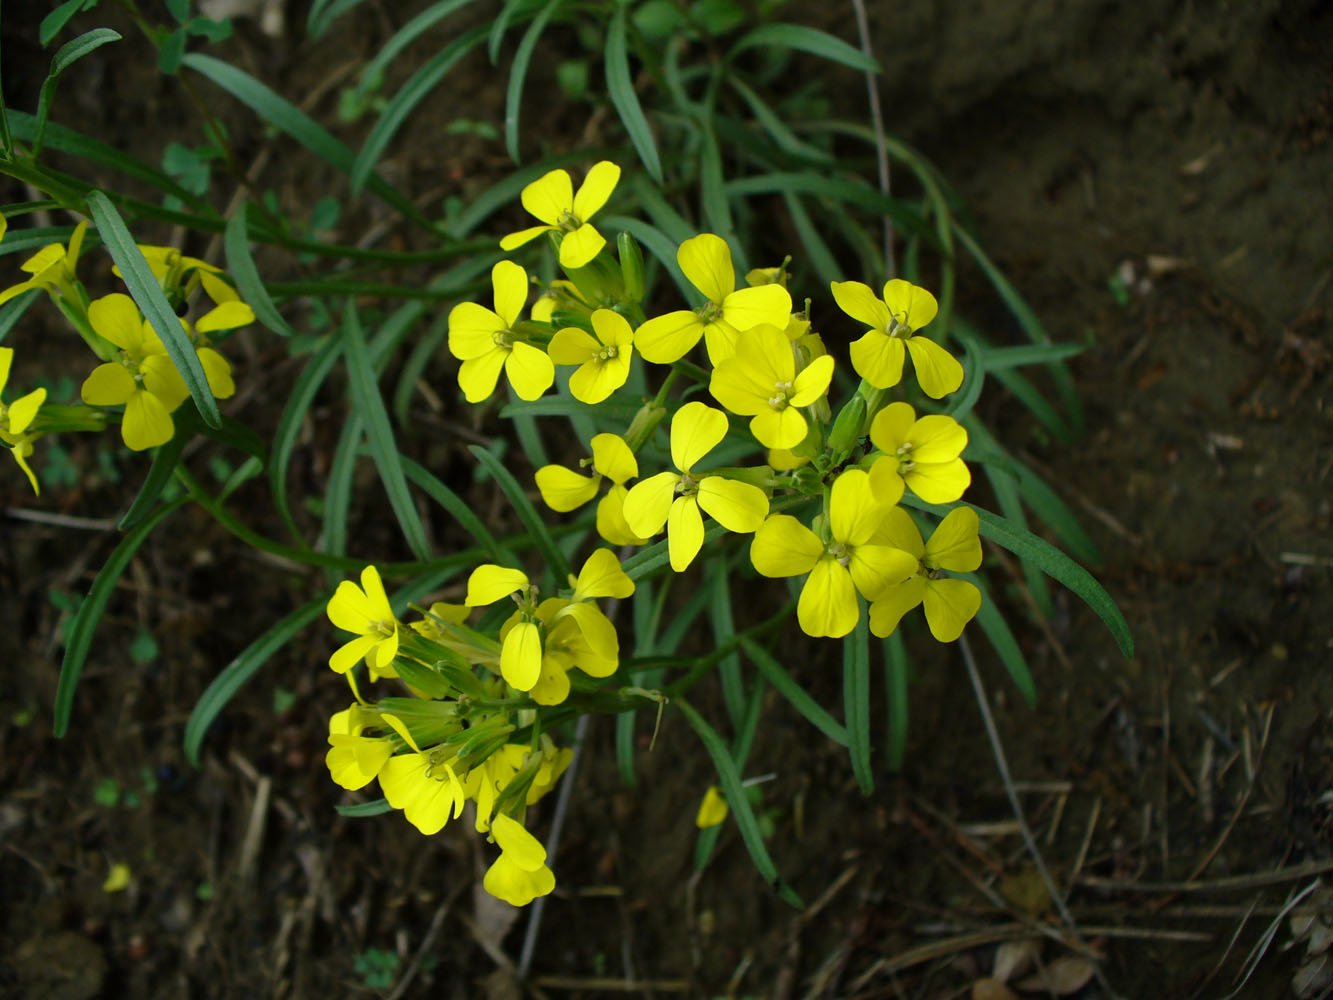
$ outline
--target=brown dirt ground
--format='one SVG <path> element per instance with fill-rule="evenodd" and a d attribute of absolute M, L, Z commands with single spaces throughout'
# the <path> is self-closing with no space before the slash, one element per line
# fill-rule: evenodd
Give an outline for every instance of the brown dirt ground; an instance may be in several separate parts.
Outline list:
<path fill-rule="evenodd" d="M 1087 410 L 1087 435 L 1072 448 L 1051 442 L 995 387 L 981 404 L 1006 443 L 1047 474 L 1107 555 L 1098 572 L 1135 630 L 1138 656 L 1126 663 L 1096 618 L 1063 593 L 1050 625 L 1037 625 L 999 553 L 991 557 L 1041 692 L 1032 711 L 978 647 L 1005 748 L 1040 846 L 1112 988 L 1124 997 L 1225 997 L 1278 909 L 1329 859 L 1333 768 L 1329 472 L 1333 465 L 1329 363 L 1333 262 L 1333 11 L 1307 2 L 1117 4 L 911 0 L 872 11 L 889 125 L 932 157 L 969 202 L 988 247 L 1058 339 L 1091 344 L 1073 365 Z M 462 825 L 428 841 L 398 819 L 342 820 L 322 763 L 326 717 L 345 696 L 321 665 L 331 638 L 319 628 L 275 658 L 218 722 L 198 772 L 182 758 L 181 730 L 198 693 L 231 657 L 321 581 L 259 560 L 196 510 L 181 511 L 138 555 L 107 612 L 66 740 L 49 737 L 62 620 L 51 592 L 82 593 L 115 543 L 114 524 L 145 464 L 121 452 L 112 468 L 34 499 L 6 478 L 0 622 L 13 679 L 0 696 L 0 884 L 0 995 L 37 998 L 368 995 L 354 962 L 370 947 L 401 956 L 400 972 L 428 942 L 406 996 L 518 996 L 507 972 L 523 937 L 472 895 L 481 846 Z M 610 722 L 593 724 L 534 964 L 535 985 L 547 995 L 599 996 L 598 977 L 634 979 L 638 995 L 958 997 L 991 968 L 997 944 L 1045 908 L 956 653 L 917 643 L 908 768 L 863 799 L 844 757 L 775 701 L 752 757 L 752 772 L 776 772 L 763 791 L 777 865 L 812 907 L 801 915 L 776 899 L 756 876 L 734 831 L 724 833 L 714 865 L 691 881 L 692 813 L 710 766 L 681 719 L 669 713 L 631 791 L 614 771 Z M 85 61 L 63 86 L 56 116 L 157 159 L 163 137 L 191 120 L 172 81 L 123 69 L 115 46 Z M 318 51 L 300 41 L 304 11 L 289 11 L 289 35 L 275 42 L 245 24 L 225 55 L 299 100 L 363 59 L 406 14 L 384 3 L 349 16 Z M 433 138 L 456 112 L 441 100 L 386 166 L 407 190 L 467 194 L 510 169 L 498 141 Z M 239 343 L 245 420 L 271 428 L 292 369 L 255 335 Z M 337 186 L 278 141 L 261 180 L 294 209 Z M 37 84 L 13 67 L 42 65 L 32 26 L 11 15 L 4 25 L 5 97 L 30 108 Z M 317 494 L 343 403 L 322 396 L 291 488 Z M 1239 996 L 1285 996 L 1301 958 L 1282 926 Z M 977 276 L 964 272 L 964 306 L 1000 340 L 1019 336 Z M 478 61 L 462 115 L 499 124 L 503 97 L 494 72 Z M 532 145 L 568 144 L 577 110 L 532 116 Z M 357 527 L 357 551 L 394 553 L 392 533 L 369 505 Z M 13 344 L 58 344 L 53 311 L 37 308 Z M 225 114 L 244 159 L 268 142 L 243 112 Z M 830 705 L 840 692 L 814 649 L 804 680 Z M 158 638 L 162 656 L 140 665 L 127 652 L 140 626 Z M 854 39 L 851 12 L 818 10 L 809 18 Z M 117 861 L 134 872 L 129 890 L 107 895 L 100 884 Z M 97 805 L 93 790 L 110 776 L 136 801 Z M 99 469 L 95 444 L 67 441 L 76 468 Z M 863 106 L 861 81 L 834 80 L 846 109 Z M 422 451 L 457 474 L 455 443 Z M 530 87 L 550 86 L 550 63 L 537 63 Z M 331 120 L 336 86 L 312 105 Z M 24 510 L 91 521 L 26 520 Z M 1122 304 L 1107 285 L 1114 274 L 1129 288 Z M 1045 962 L 1073 953 L 1048 940 Z M 294 702 L 275 715 L 277 687 Z"/>

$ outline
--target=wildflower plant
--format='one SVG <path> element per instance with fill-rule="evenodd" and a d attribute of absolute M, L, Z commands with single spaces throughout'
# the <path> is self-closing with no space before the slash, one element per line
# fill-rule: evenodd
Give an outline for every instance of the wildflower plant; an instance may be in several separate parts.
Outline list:
<path fill-rule="evenodd" d="M 985 382 L 998 380 L 1061 440 L 1077 434 L 1078 403 L 1062 361 L 1078 349 L 1053 343 L 959 219 L 942 179 L 918 154 L 792 96 L 766 99 L 797 60 L 823 58 L 871 74 L 878 66 L 846 41 L 741 9 L 709 28 L 720 5 L 598 5 L 507 1 L 495 23 L 457 33 L 389 99 L 358 152 L 256 78 L 194 45 L 223 36 L 181 2 L 168 3 L 173 22 L 154 25 L 129 5 L 164 71 L 212 83 L 209 101 L 231 95 L 386 207 L 409 250 L 308 233 L 238 170 L 238 197 L 225 209 L 151 165 L 50 121 L 56 80 L 86 53 L 125 40 L 105 27 L 88 31 L 59 47 L 35 114 L 0 105 L 0 170 L 46 196 L 5 210 L 0 252 L 26 254 L 0 298 L 0 339 L 13 332 L 36 301 L 49 299 L 87 350 L 79 403 L 58 406 L 14 376 L 25 345 L 0 347 L 0 438 L 36 491 L 31 457 L 43 436 L 118 427 L 125 446 L 150 456 L 139 493 L 119 522 L 125 533 L 69 625 L 54 718 L 63 735 L 95 629 L 125 567 L 145 538 L 182 506 L 193 503 L 248 546 L 309 572 L 294 608 L 256 635 L 205 691 L 186 728 L 186 753 L 196 762 L 210 725 L 240 686 L 286 645 L 327 666 L 340 706 L 327 720 L 326 770 L 347 815 L 395 813 L 426 837 L 463 822 L 494 843 L 483 888 L 519 907 L 556 890 L 561 862 L 542 842 L 547 798 L 570 768 L 580 717 L 614 716 L 622 773 L 633 775 L 632 736 L 641 712 L 687 723 L 719 773 L 696 811 L 702 869 L 722 823 L 734 822 L 761 876 L 796 902 L 766 844 L 742 779 L 767 687 L 773 687 L 820 732 L 845 747 L 862 790 L 873 790 L 870 661 L 880 652 L 887 688 L 901 698 L 909 669 L 904 632 L 948 646 L 971 629 L 986 635 L 1025 698 L 1037 695 L 1003 609 L 990 598 L 982 539 L 1017 554 L 1038 607 L 1048 606 L 1047 574 L 1086 599 L 1130 651 L 1124 618 L 1086 569 L 1028 528 L 1027 510 L 1087 563 L 1098 554 L 1054 492 L 1005 450 L 974 409 Z M 509 74 L 504 142 L 518 162 L 524 75 L 550 20 L 595 24 L 607 87 L 596 99 L 614 124 L 614 155 L 572 154 L 525 165 L 474 199 L 428 210 L 376 170 L 387 146 L 457 59 L 526 25 Z M 973 256 L 1035 342 L 1002 348 L 953 312 L 954 255 Z M 262 434 L 249 424 L 247 372 L 227 341 L 240 330 L 300 359 L 274 428 Z M 348 404 L 320 497 L 290 497 L 291 460 L 317 394 L 344 384 Z M 413 408 L 421 397 L 476 417 L 466 476 L 428 463 Z M 450 0 L 407 23 L 368 64 L 346 107 L 373 108 L 386 64 L 462 4 Z M 918 194 L 894 199 L 839 165 L 842 144 L 889 151 L 913 178 Z M 368 552 L 354 529 L 356 469 L 372 462 L 383 492 L 363 504 L 402 535 L 393 548 Z M 44 148 L 149 182 L 162 204 L 107 190 L 46 165 Z M 843 723 L 815 698 L 788 647 L 843 665 Z M 198 438 L 245 456 L 215 492 L 192 473 L 185 445 Z M 254 524 L 228 501 L 238 488 L 265 480 L 273 516 Z M 235 154 L 211 106 L 188 87 L 209 140 L 234 168 Z M 897 222 L 903 273 L 866 235 L 881 216 Z M 901 768 L 907 706 L 894 703 L 883 764 Z M 48 42 L 92 4 L 62 3 L 42 24 Z M 1067 420 L 1019 369 L 1043 365 L 1061 396 Z M 352 5 L 316 1 L 307 27 L 315 38 Z M 346 265 L 290 282 L 277 271 L 314 260 Z M 61 226 L 25 231 L 8 223 L 38 212 L 60 213 Z M 631 81 L 631 51 L 662 89 L 641 95 Z M 708 30 L 712 57 L 682 72 L 689 45 Z M 147 238 L 167 225 L 184 227 L 181 248 Z M 716 691 L 725 721 L 704 715 Z M 976 488 L 983 469 L 996 512 Z M 770 225 L 779 200 L 789 226 Z"/>

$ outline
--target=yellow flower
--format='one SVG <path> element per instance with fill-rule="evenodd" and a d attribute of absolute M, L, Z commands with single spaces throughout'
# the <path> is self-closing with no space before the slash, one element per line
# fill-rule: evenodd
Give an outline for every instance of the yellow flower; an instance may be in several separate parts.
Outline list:
<path fill-rule="evenodd" d="M 938 313 L 938 305 L 931 292 L 902 279 L 891 279 L 884 287 L 882 300 L 866 285 L 857 281 L 833 282 L 831 288 L 838 306 L 850 316 L 868 325 L 870 329 L 849 347 L 853 368 L 875 388 L 885 389 L 895 386 L 901 379 L 905 354 L 910 354 L 922 389 L 929 397 L 940 398 L 957 389 L 963 380 L 963 367 L 943 348 L 918 332 L 932 321 Z"/>
<path fill-rule="evenodd" d="M 409 752 L 390 757 L 383 765 L 377 776 L 385 798 L 393 808 L 403 811 L 406 819 L 425 835 L 437 834 L 448 821 L 461 815 L 467 797 L 455 769 L 459 759 L 440 748 L 427 752 L 414 749 Z"/>
<path fill-rule="evenodd" d="M 718 786 L 714 785 L 707 789 L 696 815 L 696 826 L 700 829 L 716 826 L 725 820 L 729 811 L 729 807 Z"/>
<path fill-rule="evenodd" d="M 619 166 L 609 161 L 601 161 L 591 168 L 577 193 L 573 192 L 571 177 L 564 169 L 553 170 L 524 188 L 520 197 L 524 208 L 544 224 L 506 235 L 499 243 L 505 252 L 518 248 L 545 232 L 554 231 L 562 234 L 559 251 L 559 264 L 567 270 L 582 267 L 591 262 L 605 244 L 605 238 L 587 221 L 605 205 L 618 182 L 621 171 Z"/>
<path fill-rule="evenodd" d="M 502 637 L 500 661 L 500 670 L 505 681 L 514 689 L 527 692 L 540 680 L 542 659 L 542 641 L 539 627 L 529 610 L 533 589 L 526 574 L 519 570 L 492 564 L 486 564 L 476 568 L 469 577 L 465 602 L 468 607 L 484 606 L 493 603 L 510 594 L 521 593 L 520 617 Z"/>
<path fill-rule="evenodd" d="M 0 305 L 33 288 L 45 289 L 53 298 L 57 291 L 64 297 L 79 303 L 82 312 L 81 299 L 76 288 L 75 270 L 88 223 L 85 219 L 76 226 L 71 236 L 68 248 L 61 244 L 49 244 L 19 267 L 34 277 L 0 291 Z"/>
<path fill-rule="evenodd" d="M 670 563 L 675 572 L 684 572 L 703 545 L 704 531 L 700 507 L 730 531 L 745 533 L 755 531 L 769 511 L 768 498 L 759 487 L 715 475 L 696 476 L 691 469 L 725 437 L 728 425 L 725 413 L 695 400 L 679 408 L 672 421 L 669 435 L 672 459 L 678 472 L 665 471 L 642 481 L 628 491 L 624 504 L 624 517 L 634 534 L 649 538 L 667 526 Z"/>
<path fill-rule="evenodd" d="M 373 678 L 398 676 L 392 663 L 398 651 L 401 627 L 393 613 L 376 566 L 368 565 L 361 572 L 361 587 L 348 580 L 341 581 L 326 607 L 326 613 L 334 625 L 357 636 L 334 652 L 329 661 L 330 666 L 336 673 L 345 674 L 363 658 Z"/>
<path fill-rule="evenodd" d="M 325 761 L 334 782 L 348 790 L 358 790 L 376 778 L 392 752 L 392 745 L 388 737 L 367 737 L 361 735 L 366 726 L 377 722 L 376 716 L 366 713 L 357 703 L 330 717 L 328 741 L 330 745 Z"/>
<path fill-rule="evenodd" d="M 554 363 L 560 365 L 579 365 L 578 370 L 570 377 L 570 391 L 575 398 L 587 404 L 600 403 L 626 383 L 633 354 L 633 334 L 627 319 L 610 309 L 598 309 L 592 315 L 593 335 L 576 327 L 559 329 L 548 344 L 548 354 Z"/>
<path fill-rule="evenodd" d="M 601 433 L 591 440 L 593 476 L 586 476 L 566 467 L 552 464 L 542 467 L 535 475 L 536 484 L 545 503 L 554 510 L 565 513 L 581 507 L 596 496 L 602 477 L 613 484 L 597 507 L 597 531 L 603 539 L 615 545 L 643 545 L 649 539 L 634 534 L 625 521 L 623 511 L 624 499 L 628 491 L 624 484 L 638 475 L 637 460 L 622 438 L 615 434 Z"/>
<path fill-rule="evenodd" d="M 129 866 L 123 863 L 117 863 L 112 866 L 108 875 L 102 886 L 103 891 L 107 893 L 113 893 L 125 890 L 131 882 L 131 870 Z"/>
<path fill-rule="evenodd" d="M 483 886 L 488 893 L 515 906 L 525 906 L 537 897 L 546 895 L 554 889 L 555 881 L 553 874 L 546 864 L 546 850 L 517 820 L 500 813 L 493 818 L 491 828 L 494 839 L 501 849 L 501 854 L 484 875 Z"/>
<path fill-rule="evenodd" d="M 554 366 L 545 352 L 522 339 L 513 329 L 527 299 L 528 276 L 522 267 L 509 261 L 499 261 L 492 270 L 495 312 L 472 302 L 459 303 L 449 314 L 448 344 L 450 352 L 463 362 L 457 378 L 468 402 L 477 403 L 489 397 L 495 389 L 502 367 L 520 399 L 534 400 L 541 396 L 554 382 Z"/>
<path fill-rule="evenodd" d="M 980 607 L 981 596 L 977 587 L 967 581 L 946 577 L 943 571 L 970 572 L 979 567 L 983 555 L 978 536 L 979 522 L 977 514 L 970 507 L 959 507 L 950 512 L 937 526 L 929 541 L 923 545 L 920 534 L 910 516 L 900 508 L 893 508 L 886 523 L 885 535 L 895 544 L 908 551 L 918 560 L 918 567 L 911 577 L 886 589 L 871 606 L 869 616 L 870 629 L 877 636 L 885 637 L 892 633 L 904 615 L 919 604 L 923 604 L 928 625 L 937 642 L 955 641 Z"/>
<path fill-rule="evenodd" d="M 0 441 L 4 443 L 28 478 L 35 493 L 40 494 L 39 484 L 33 471 L 26 460 L 33 450 L 32 437 L 25 433 L 31 425 L 46 397 L 46 388 L 38 388 L 7 405 L 0 394 Z M 2 395 L 8 381 L 14 352 L 12 348 L 0 347 L 0 393 Z"/>
<path fill-rule="evenodd" d="M 911 405 L 904 402 L 894 402 L 876 414 L 870 428 L 870 440 L 883 454 L 870 469 L 871 481 L 876 491 L 887 503 L 898 503 L 907 485 L 919 497 L 929 503 L 952 503 L 960 498 L 971 482 L 970 472 L 960 456 L 968 441 L 967 431 L 950 416 L 933 414 L 917 418 Z"/>
<path fill-rule="evenodd" d="M 757 530 L 750 551 L 752 563 L 761 575 L 780 578 L 808 573 L 798 601 L 798 622 L 802 630 L 813 637 L 844 637 L 856 627 L 860 613 L 857 591 L 871 601 L 888 587 L 909 577 L 918 568 L 917 560 L 907 551 L 881 542 L 880 531 L 890 508 L 875 495 L 867 472 L 852 469 L 835 480 L 831 490 L 828 519 L 829 541 L 824 541 L 794 517 L 780 514 L 769 517 Z"/>
<path fill-rule="evenodd" d="M 825 354 L 798 373 L 791 343 L 781 330 L 774 326 L 761 324 L 740 335 L 733 356 L 716 364 L 708 389 L 720 403 L 734 414 L 751 417 L 750 430 L 754 437 L 768 449 L 791 449 L 806 438 L 808 424 L 800 408 L 811 405 L 827 391 L 834 366 L 833 358 Z"/>
<path fill-rule="evenodd" d="M 648 362 L 665 364 L 677 361 L 687 353 L 704 337 L 711 362 L 716 365 L 734 354 L 738 334 L 764 323 L 784 329 L 791 312 L 791 297 L 781 284 L 767 284 L 736 290 L 734 269 L 729 248 L 724 240 L 713 234 L 705 233 L 684 241 L 677 250 L 678 263 L 685 276 L 706 298 L 707 302 L 697 310 L 679 310 L 648 320 L 635 331 L 635 347 Z"/>

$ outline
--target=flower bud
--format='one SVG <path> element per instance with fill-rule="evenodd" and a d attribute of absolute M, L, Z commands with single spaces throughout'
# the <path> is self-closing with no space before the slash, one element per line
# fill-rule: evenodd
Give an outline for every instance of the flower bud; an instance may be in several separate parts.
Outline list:
<path fill-rule="evenodd" d="M 645 296 L 644 262 L 641 250 L 636 240 L 627 232 L 620 232 L 617 239 L 618 254 L 625 296 L 628 301 L 638 305 Z"/>
<path fill-rule="evenodd" d="M 858 392 L 842 408 L 837 416 L 827 443 L 833 457 L 833 464 L 839 464 L 846 459 L 861 438 L 867 415 L 867 404 L 865 398 Z"/>

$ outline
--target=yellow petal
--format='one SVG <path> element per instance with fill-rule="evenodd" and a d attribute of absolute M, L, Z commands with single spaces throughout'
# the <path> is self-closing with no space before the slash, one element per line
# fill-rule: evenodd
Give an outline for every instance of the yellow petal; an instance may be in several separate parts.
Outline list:
<path fill-rule="evenodd" d="M 40 496 L 40 487 L 36 476 L 27 460 L 34 450 L 33 441 L 25 439 L 9 449 L 11 454 L 28 479 L 35 494 Z"/>
<path fill-rule="evenodd" d="M 205 333 L 239 328 L 255 322 L 255 316 L 250 306 L 238 300 L 221 303 L 198 319 L 195 325 L 196 332 Z"/>
<path fill-rule="evenodd" d="M 519 398 L 528 401 L 536 400 L 549 389 L 554 381 L 554 365 L 543 350 L 523 342 L 515 342 L 504 363 L 504 367 L 510 383 Z"/>
<path fill-rule="evenodd" d="M 839 638 L 846 635 L 854 629 L 859 618 L 859 604 L 850 574 L 835 558 L 827 557 L 819 560 L 810 572 L 799 597 L 797 610 L 799 626 L 810 636 Z"/>
<path fill-rule="evenodd" d="M 881 333 L 887 330 L 891 316 L 887 307 L 867 285 L 857 281 L 831 282 L 831 290 L 836 303 L 843 312 Z"/>
<path fill-rule="evenodd" d="M 180 374 L 166 353 L 147 355 L 139 365 L 143 388 L 160 400 L 168 412 L 175 411 L 190 395 L 189 390 Z"/>
<path fill-rule="evenodd" d="M 359 634 L 367 632 L 372 622 L 376 621 L 375 607 L 360 587 L 350 580 L 342 580 L 326 605 L 326 613 L 331 622 L 337 627 L 346 631 Z"/>
<path fill-rule="evenodd" d="M 809 572 L 824 554 L 824 546 L 811 530 L 794 517 L 784 514 L 769 516 L 757 529 L 750 550 L 751 563 L 761 575 L 772 578 L 790 577 Z"/>
<path fill-rule="evenodd" d="M 677 361 L 690 351 L 704 334 L 704 326 L 697 313 L 687 310 L 678 310 L 648 320 L 637 328 L 634 334 L 634 348 L 648 361 L 655 364 L 668 364 Z"/>
<path fill-rule="evenodd" d="M 979 521 L 977 513 L 969 507 L 958 507 L 949 513 L 939 524 L 925 546 L 924 560 L 930 565 L 958 572 L 968 572 L 976 570 L 981 564 L 982 551 L 978 535 Z"/>
<path fill-rule="evenodd" d="M 210 390 L 217 399 L 227 399 L 235 394 L 235 385 L 231 375 L 231 365 L 222 355 L 212 348 L 199 348 L 197 353 L 205 374 Z"/>
<path fill-rule="evenodd" d="M 678 264 L 688 280 L 712 302 L 718 305 L 735 290 L 735 277 L 730 250 L 725 241 L 715 234 L 704 233 L 687 240 L 680 245 L 677 252 Z M 781 290 L 779 286 L 769 286 Z"/>
<path fill-rule="evenodd" d="M 595 435 L 591 442 L 594 469 L 613 483 L 620 484 L 638 476 L 637 462 L 633 453 L 620 435 L 605 433 Z"/>
<path fill-rule="evenodd" d="M 610 161 L 600 161 L 590 169 L 573 200 L 573 213 L 581 220 L 585 222 L 604 206 L 615 188 L 621 175 L 621 167 Z"/>
<path fill-rule="evenodd" d="M 852 469 L 839 476 L 832 486 L 829 507 L 829 523 L 832 535 L 838 541 L 848 545 L 857 546 L 869 542 L 878 530 L 887 509 L 886 504 L 877 496 L 868 472 L 858 469 Z"/>
<path fill-rule="evenodd" d="M 759 443 L 770 449 L 790 449 L 801 443 L 807 436 L 808 427 L 806 419 L 799 408 L 788 406 L 780 410 L 766 409 L 755 415 L 749 424 L 752 435 Z"/>
<path fill-rule="evenodd" d="M 174 424 L 167 409 L 157 396 L 142 390 L 136 390 L 126 402 L 122 425 L 122 436 L 125 443 L 131 450 L 140 451 L 166 443 L 174 435 Z"/>
<path fill-rule="evenodd" d="M 500 240 L 501 250 L 510 251 L 522 246 L 544 233 L 556 228 L 551 225 L 540 225 L 508 234 Z"/>
<path fill-rule="evenodd" d="M 873 541 L 878 544 L 887 544 L 907 551 L 919 559 L 924 555 L 925 547 L 916 524 L 905 509 L 895 506 L 888 509 Z"/>
<path fill-rule="evenodd" d="M 366 657 L 380 643 L 381 639 L 378 635 L 369 634 L 359 636 L 346 643 L 334 652 L 329 659 L 329 666 L 335 673 L 346 674 Z"/>
<path fill-rule="evenodd" d="M 519 318 L 527 298 L 529 287 L 527 272 L 519 265 L 509 260 L 503 260 L 496 263 L 492 270 L 492 278 L 495 312 L 502 322 L 503 327 L 512 328 Z"/>
<path fill-rule="evenodd" d="M 498 347 L 493 347 L 488 353 L 463 361 L 458 374 L 459 387 L 463 390 L 465 399 L 470 403 L 479 403 L 490 397 L 493 393 L 510 352 Z"/>
<path fill-rule="evenodd" d="M 547 347 L 548 356 L 556 365 L 582 365 L 592 359 L 601 349 L 602 345 L 600 341 L 587 331 L 577 328 L 564 328 L 557 331 L 552 337 Z"/>
<path fill-rule="evenodd" d="M 12 348 L 0 346 L 0 391 L 2 393 L 7 384 L 9 375 L 11 369 L 14 352 Z"/>
<path fill-rule="evenodd" d="M 717 476 L 708 476 L 699 483 L 697 497 L 699 506 L 728 530 L 733 532 L 744 533 L 755 531 L 763 522 L 769 511 L 769 501 L 763 490 L 750 484 Z"/>
<path fill-rule="evenodd" d="M 39 388 L 18 399 L 9 405 L 8 420 L 8 431 L 12 434 L 22 434 L 33 421 L 46 397 L 48 391 L 44 388 Z"/>
<path fill-rule="evenodd" d="M 902 340 L 871 330 L 850 345 L 849 351 L 854 371 L 876 388 L 885 389 L 895 386 L 901 380 L 905 351 Z"/>
<path fill-rule="evenodd" d="M 561 240 L 559 254 L 560 265 L 568 271 L 586 266 L 595 258 L 607 241 L 594 226 L 585 223 L 573 232 L 564 234 Z"/>
<path fill-rule="evenodd" d="M 648 538 L 660 532 L 667 521 L 676 487 L 682 477 L 675 472 L 665 471 L 643 480 L 629 489 L 625 496 L 622 511 L 627 525 L 634 534 L 642 538 Z"/>
<path fill-rule="evenodd" d="M 112 866 L 108 875 L 102 886 L 103 892 L 112 893 L 123 891 L 129 886 L 131 879 L 131 869 L 125 863 L 117 863 Z"/>
<path fill-rule="evenodd" d="M 489 894 L 514 906 L 526 906 L 535 898 L 549 894 L 554 889 L 555 881 L 552 871 L 543 864 L 534 871 L 524 870 L 515 863 L 508 853 L 503 853 L 486 872 L 483 881 L 483 887 Z"/>
<path fill-rule="evenodd" d="M 886 506 L 897 504 L 903 496 L 905 484 L 900 472 L 900 461 L 894 454 L 880 456 L 869 469 L 871 489 L 875 497 Z"/>
<path fill-rule="evenodd" d="M 920 575 L 916 575 L 903 582 L 889 587 L 871 604 L 869 614 L 869 626 L 872 633 L 878 637 L 887 637 L 896 629 L 902 617 L 923 601 L 926 587 L 925 581 Z"/>
<path fill-rule="evenodd" d="M 903 279 L 891 279 L 884 287 L 884 301 L 888 308 L 899 322 L 915 331 L 924 328 L 935 318 L 938 312 L 938 304 L 932 293 Z"/>
<path fill-rule="evenodd" d="M 916 463 L 906 477 L 906 481 L 916 495 L 926 502 L 940 504 L 951 503 L 959 499 L 971 483 L 970 471 L 963 459 L 956 459 L 950 462 L 934 463 Z"/>
<path fill-rule="evenodd" d="M 891 456 L 895 454 L 900 446 L 912 439 L 911 432 L 916 422 L 915 411 L 910 404 L 903 402 L 893 402 L 878 412 L 872 420 L 869 435 L 872 442 L 877 448 Z"/>
<path fill-rule="evenodd" d="M 680 496 L 670 506 L 667 527 L 670 564 L 675 572 L 685 572 L 703 545 L 704 531 L 702 519 L 697 501 L 693 496 Z"/>
<path fill-rule="evenodd" d="M 450 311 L 448 323 L 448 346 L 452 356 L 465 361 L 482 356 L 497 348 L 495 334 L 505 328 L 503 320 L 494 312 L 476 303 L 465 302 L 457 305 Z"/>
<path fill-rule="evenodd" d="M 729 811 L 727 803 L 718 786 L 710 786 L 704 796 L 696 816 L 696 826 L 700 829 L 704 829 L 718 825 L 724 821 Z"/>
<path fill-rule="evenodd" d="M 797 375 L 793 386 L 794 391 L 790 399 L 790 404 L 799 407 L 809 406 L 826 393 L 830 385 L 835 364 L 832 355 L 823 355 L 813 359 L 810 364 Z"/>
<path fill-rule="evenodd" d="M 484 564 L 476 568 L 469 577 L 465 602 L 468 607 L 484 606 L 493 603 L 510 594 L 526 588 L 529 583 L 528 577 L 521 570 L 492 564 Z"/>
<path fill-rule="evenodd" d="M 781 330 L 786 326 L 792 307 L 790 295 L 783 286 L 771 284 L 740 289 L 728 294 L 722 304 L 724 321 L 743 333 L 759 325 L 771 325 Z"/>
<path fill-rule="evenodd" d="M 698 401 L 691 401 L 680 408 L 673 417 L 670 430 L 670 443 L 673 462 L 681 472 L 688 473 L 694 464 L 720 443 L 726 435 L 728 424 L 725 413 Z"/>
<path fill-rule="evenodd" d="M 568 668 L 564 661 L 565 658 L 548 652 L 543 656 L 541 672 L 537 682 L 528 693 L 537 704 L 551 706 L 562 704 L 568 696 L 571 686 L 568 676 Z"/>
<path fill-rule="evenodd" d="M 849 561 L 848 568 L 857 590 L 870 601 L 876 599 L 892 585 L 903 582 L 919 570 L 919 562 L 916 557 L 903 550 L 891 547 L 871 544 L 856 546 Z"/>
<path fill-rule="evenodd" d="M 930 413 L 914 423 L 911 429 L 912 459 L 917 463 L 945 463 L 958 458 L 967 445 L 968 437 L 967 431 L 951 416 Z"/>
<path fill-rule="evenodd" d="M 531 214 L 549 226 L 558 226 L 564 213 L 572 211 L 573 207 L 572 181 L 568 173 L 561 168 L 549 172 L 539 179 L 529 184 L 522 190 L 521 199 L 524 208 Z"/>
<path fill-rule="evenodd" d="M 932 398 L 940 398 L 958 389 L 961 385 L 964 375 L 962 365 L 946 350 L 924 335 L 910 337 L 906 342 L 906 347 L 911 356 L 918 381 L 923 391 Z"/>
<path fill-rule="evenodd" d="M 632 358 L 628 350 L 618 356 L 605 360 L 594 360 L 583 365 L 571 376 L 569 385 L 571 394 L 580 401 L 590 405 L 594 405 L 603 401 L 627 382 Z"/>
<path fill-rule="evenodd" d="M 500 668 L 505 681 L 515 690 L 528 691 L 535 685 L 541 674 L 542 650 L 540 633 L 537 624 L 530 622 L 519 622 L 502 641 Z"/>
<path fill-rule="evenodd" d="M 928 625 L 933 636 L 938 642 L 951 642 L 957 639 L 966 625 L 975 615 L 981 605 L 981 596 L 977 587 L 967 581 L 955 579 L 928 580 L 925 587 L 924 609 Z"/>
<path fill-rule="evenodd" d="M 599 536 L 609 543 L 618 546 L 627 545 L 634 546 L 646 544 L 649 539 L 632 531 L 624 516 L 624 502 L 628 491 L 624 485 L 613 485 L 598 505 L 596 515 L 596 526 Z"/>
<path fill-rule="evenodd" d="M 570 603 L 558 613 L 557 618 L 571 617 L 578 625 L 581 637 L 588 650 L 603 662 L 610 661 L 611 667 L 609 672 L 613 672 L 619 656 L 619 646 L 618 637 L 614 626 L 606 616 L 593 604 L 584 602 Z M 581 644 L 575 643 L 573 648 L 577 649 Z"/>
<path fill-rule="evenodd" d="M 116 346 L 133 353 L 141 348 L 143 337 L 142 330 L 143 320 L 137 307 L 129 296 L 122 293 L 113 293 L 95 300 L 89 305 L 88 316 L 90 324 L 97 333 Z"/>
<path fill-rule="evenodd" d="M 547 465 L 536 471 L 535 478 L 536 484 L 545 503 L 553 510 L 564 513 L 572 511 L 592 500 L 597 494 L 599 483 L 598 477 L 581 475 L 568 468 L 557 465 Z"/>
<path fill-rule="evenodd" d="M 635 587 L 633 582 L 623 570 L 615 553 L 606 548 L 599 548 L 592 553 L 581 568 L 574 589 L 572 600 L 576 602 L 593 598 L 626 598 L 633 594 Z"/>

